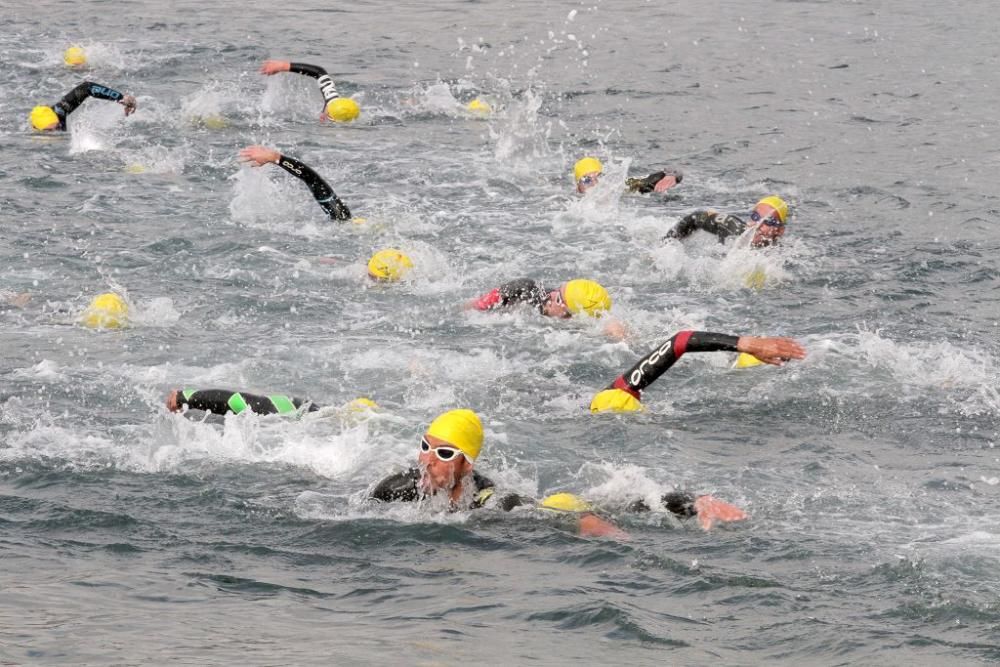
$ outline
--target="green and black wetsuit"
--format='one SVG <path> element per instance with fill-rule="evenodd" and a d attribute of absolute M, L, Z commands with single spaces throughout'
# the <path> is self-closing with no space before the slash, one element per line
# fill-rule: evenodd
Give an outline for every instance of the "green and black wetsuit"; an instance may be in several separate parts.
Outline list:
<path fill-rule="evenodd" d="M 332 220 L 345 221 L 351 219 L 351 212 L 347 206 L 335 193 L 326 181 L 308 166 L 296 159 L 285 155 L 280 155 L 277 164 L 284 170 L 300 179 L 308 186 L 316 201 Z"/>
<path fill-rule="evenodd" d="M 90 81 L 83 81 L 68 93 L 58 102 L 51 107 L 55 112 L 59 119 L 58 129 L 65 131 L 67 127 L 67 117 L 89 97 L 108 100 L 122 103 L 126 96 L 122 93 L 112 88 Z"/>
<path fill-rule="evenodd" d="M 239 414 L 247 410 L 260 414 L 288 414 L 295 413 L 304 406 L 308 406 L 307 411 L 315 411 L 321 408 L 307 400 L 281 395 L 264 396 L 224 389 L 210 389 L 204 390 L 184 389 L 178 391 L 178 404 L 183 407 L 218 414 L 234 413 Z"/>
<path fill-rule="evenodd" d="M 630 369 L 615 379 L 608 389 L 615 388 L 623 390 L 641 401 L 641 392 L 656 380 L 681 358 L 686 352 L 737 351 L 738 336 L 711 332 L 691 331 L 680 331 L 643 357 Z"/>

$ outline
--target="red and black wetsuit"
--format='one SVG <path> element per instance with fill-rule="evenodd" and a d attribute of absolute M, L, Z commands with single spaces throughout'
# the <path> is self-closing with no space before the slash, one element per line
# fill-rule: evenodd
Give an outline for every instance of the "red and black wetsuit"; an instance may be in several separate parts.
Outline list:
<path fill-rule="evenodd" d="M 178 405 L 192 409 L 223 415 L 230 412 L 237 414 L 249 410 L 257 414 L 287 414 L 294 413 L 308 404 L 307 411 L 320 410 L 319 406 L 307 400 L 281 395 L 264 396 L 225 389 L 211 389 L 203 390 L 183 389 L 178 391 Z"/>
<path fill-rule="evenodd" d="M 547 300 L 549 291 L 539 285 L 533 280 L 525 278 L 511 281 L 504 284 L 481 296 L 473 302 L 473 308 L 482 311 L 494 310 L 519 304 L 524 304 L 541 309 Z"/>
<path fill-rule="evenodd" d="M 616 388 L 625 391 L 640 401 L 642 391 L 656 380 L 681 358 L 686 352 L 737 351 L 738 336 L 719 333 L 692 331 L 681 331 L 643 357 L 630 369 L 618 377 L 608 388 Z"/>
<path fill-rule="evenodd" d="M 285 155 L 280 155 L 277 164 L 286 171 L 300 179 L 308 186 L 317 202 L 332 220 L 345 221 L 351 219 L 351 211 L 347 206 L 335 193 L 326 181 L 308 166 L 296 159 Z"/>
<path fill-rule="evenodd" d="M 89 97 L 108 100 L 122 103 L 126 96 L 122 93 L 114 89 L 94 82 L 84 81 L 78 85 L 68 93 L 58 102 L 51 107 L 60 119 L 58 129 L 63 131 L 67 129 L 66 123 L 67 117 Z"/>
<path fill-rule="evenodd" d="M 329 102 L 339 97 L 335 84 L 326 71 L 321 67 L 305 63 L 290 63 L 290 67 L 289 72 L 305 75 L 316 79 L 322 95 L 324 99 L 324 110 Z"/>

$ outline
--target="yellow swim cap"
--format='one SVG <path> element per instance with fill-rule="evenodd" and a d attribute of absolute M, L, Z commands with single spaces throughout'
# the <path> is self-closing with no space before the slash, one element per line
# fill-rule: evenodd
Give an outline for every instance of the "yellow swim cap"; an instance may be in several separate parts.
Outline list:
<path fill-rule="evenodd" d="M 329 118 L 336 122 L 349 122 L 354 120 L 360 115 L 360 107 L 357 102 L 350 98 L 338 98 L 329 101 L 326 107 L 326 113 Z"/>
<path fill-rule="evenodd" d="M 575 181 L 579 182 L 585 175 L 593 173 L 602 173 L 603 169 L 602 163 L 596 158 L 588 156 L 580 159 L 575 163 L 574 170 Z"/>
<path fill-rule="evenodd" d="M 543 508 L 566 512 L 586 512 L 591 510 L 592 506 L 574 494 L 562 492 L 550 495 L 543 499 L 540 505 Z"/>
<path fill-rule="evenodd" d="M 479 455 L 483 441 L 483 428 L 480 420 L 476 413 L 468 409 L 457 409 L 440 414 L 428 427 L 426 434 L 440 439 L 452 445 L 461 451 L 471 460 L 475 460 Z"/>
<path fill-rule="evenodd" d="M 479 98 L 475 98 L 467 104 L 466 108 L 468 111 L 478 115 L 489 115 L 492 111 L 490 104 Z"/>
<path fill-rule="evenodd" d="M 86 56 L 84 51 L 81 47 L 73 46 L 66 49 L 63 56 L 65 64 L 72 67 L 81 66 L 86 64 Z"/>
<path fill-rule="evenodd" d="M 590 405 L 590 410 L 593 413 L 610 412 L 633 412 L 645 410 L 643 406 L 639 400 L 629 393 L 621 389 L 614 388 L 604 390 L 595 395 Z"/>
<path fill-rule="evenodd" d="M 228 120 L 223 116 L 219 114 L 211 114 L 200 118 L 201 124 L 206 128 L 212 130 L 218 130 L 225 129 L 229 124 Z"/>
<path fill-rule="evenodd" d="M 102 328 L 115 329 L 127 326 L 129 309 L 127 303 L 118 295 L 114 293 L 104 293 L 94 298 L 82 315 L 81 322 L 85 327 L 98 329 Z"/>
<path fill-rule="evenodd" d="M 53 109 L 48 106 L 35 106 L 30 113 L 30 121 L 33 128 L 37 130 L 46 130 L 59 123 L 59 118 Z"/>
<path fill-rule="evenodd" d="M 348 411 L 355 412 L 361 412 L 371 410 L 375 410 L 379 407 L 375 401 L 366 397 L 359 397 L 349 402 L 345 407 Z"/>
<path fill-rule="evenodd" d="M 577 314 L 584 312 L 590 316 L 597 316 L 611 308 L 612 300 L 604 287 L 594 281 L 582 279 L 574 279 L 565 284 L 565 303 L 570 312 Z"/>
<path fill-rule="evenodd" d="M 771 206 L 777 213 L 780 221 L 783 223 L 787 222 L 788 212 L 788 205 L 784 200 L 777 196 L 771 195 L 760 200 L 757 204 L 757 206 L 764 204 Z"/>
<path fill-rule="evenodd" d="M 409 257 L 397 249 L 385 249 L 375 253 L 368 262 L 368 276 L 376 280 L 390 282 L 400 280 L 413 265 Z"/>
<path fill-rule="evenodd" d="M 737 358 L 733 368 L 748 368 L 758 366 L 764 363 L 754 356 L 747 353 L 740 353 Z"/>

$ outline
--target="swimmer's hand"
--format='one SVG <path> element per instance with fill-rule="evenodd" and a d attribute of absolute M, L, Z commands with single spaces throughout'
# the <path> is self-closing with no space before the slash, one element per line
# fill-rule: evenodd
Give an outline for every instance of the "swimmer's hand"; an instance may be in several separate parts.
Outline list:
<path fill-rule="evenodd" d="M 259 73 L 267 76 L 290 71 L 291 62 L 287 61 L 271 60 L 266 60 L 259 69 Z"/>
<path fill-rule="evenodd" d="M 795 339 L 780 337 L 761 337 L 741 336 L 737 343 L 737 351 L 750 354 L 765 363 L 780 366 L 790 359 L 804 359 L 806 355 L 805 349 Z"/>
<path fill-rule="evenodd" d="M 616 319 L 612 319 L 605 324 L 603 328 L 604 334 L 609 338 L 616 341 L 622 341 L 628 338 L 631 333 L 626 324 Z"/>
<path fill-rule="evenodd" d="M 242 161 L 250 164 L 254 167 L 259 167 L 269 163 L 278 163 L 281 157 L 279 152 L 273 149 L 261 146 L 249 146 L 239 151 L 239 155 Z"/>
<path fill-rule="evenodd" d="M 136 99 L 130 95 L 126 95 L 118 102 L 124 106 L 124 110 L 125 116 L 129 116 L 136 111 L 137 105 Z"/>
<path fill-rule="evenodd" d="M 717 499 L 710 495 L 704 495 L 695 499 L 694 506 L 701 527 L 705 530 L 710 530 L 715 522 L 733 522 L 747 519 L 748 515 L 742 510 L 736 506 Z"/>
<path fill-rule="evenodd" d="M 592 513 L 587 512 L 580 516 L 579 523 L 579 535 L 586 537 L 605 537 L 613 539 L 625 540 L 629 539 L 629 535 L 611 523 Z"/>
<path fill-rule="evenodd" d="M 166 401 L 166 405 L 167 409 L 171 412 L 179 412 L 181 408 L 179 401 L 180 390 L 172 390 L 168 395 Z"/>
<path fill-rule="evenodd" d="M 682 172 L 676 171 L 667 171 L 663 177 L 656 182 L 653 189 L 655 193 L 661 193 L 681 183 L 683 178 Z"/>

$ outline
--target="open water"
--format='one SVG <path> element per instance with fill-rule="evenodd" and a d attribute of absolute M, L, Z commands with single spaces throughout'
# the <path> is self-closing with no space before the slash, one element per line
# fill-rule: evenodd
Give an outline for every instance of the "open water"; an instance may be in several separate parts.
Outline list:
<path fill-rule="evenodd" d="M 765 0 L 662 3 L 633 0 L 241 3 L 6 0 L 0 48 L 0 290 L 32 294 L 28 305 L 0 310 L 0 663 L 25 665 L 408 664 L 993 665 L 1000 659 L 1000 495 L 997 193 L 1000 46 L 995 2 Z M 373 507 L 362 501 L 373 483 L 415 461 L 419 435 L 436 413 L 460 405 L 478 410 L 488 431 L 480 468 L 508 489 L 537 495 L 569 489 L 599 503 L 632 534 L 627 542 L 578 538 L 557 520 L 535 513 L 444 513 L 428 507 Z M 646 414 L 594 417 L 585 410 L 591 396 L 646 351 L 681 328 L 795 336 L 808 347 L 809 359 L 777 369 L 732 370 L 730 354 L 688 355 L 646 393 Z M 521 275 L 552 284 L 580 276 L 604 282 L 635 338 L 615 344 L 586 322 L 462 312 L 460 303 Z M 702 238 L 664 244 L 660 237 L 683 213 L 705 205 L 739 212 L 773 191 L 789 200 L 794 212 L 783 247 L 755 253 Z M 165 393 L 183 385 L 309 396 L 331 408 L 298 420 L 247 415 L 203 421 L 165 412 Z M 751 520 L 710 532 L 663 515 L 629 516 L 613 508 L 675 486 L 714 494 L 748 508 Z M 299 181 L 275 168 L 241 168 L 235 153 L 254 142 L 274 146 L 320 171 L 366 224 L 330 224 Z M 90 100 L 73 115 L 68 135 L 39 137 L 26 131 L 30 107 L 56 101 L 84 76 L 137 95 L 140 110 L 126 121 L 117 105 Z M 256 74 L 265 57 L 319 63 L 364 109 L 358 123 L 318 124 L 321 99 L 313 79 Z M 136 320 L 129 330 L 94 332 L 73 323 L 91 297 L 110 288 L 126 292 Z M 368 283 L 363 264 L 374 249 L 402 247 L 416 262 L 412 280 L 388 287 Z M 687 177 L 668 197 L 621 196 L 621 177 L 676 165 Z M 608 168 L 599 190 L 581 200 L 572 193 L 571 166 L 585 152 L 601 156 Z M 63 67 L 61 51 L 77 42 L 91 55 L 85 73 Z M 337 408 L 356 396 L 372 396 L 382 409 L 366 419 Z M 494 105 L 489 119 L 462 111 L 478 95 Z M 762 290 L 747 289 L 743 277 L 758 267 L 768 276 Z"/>

